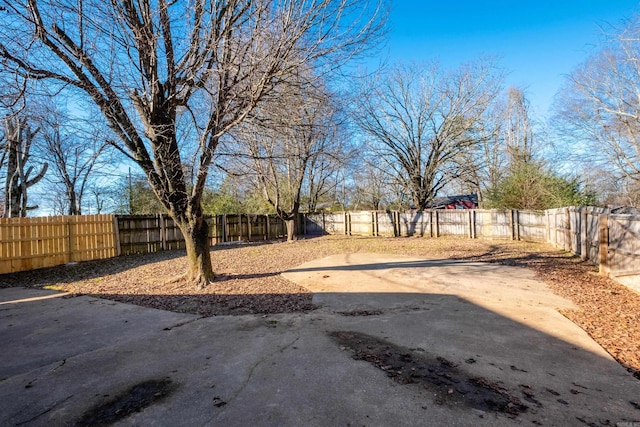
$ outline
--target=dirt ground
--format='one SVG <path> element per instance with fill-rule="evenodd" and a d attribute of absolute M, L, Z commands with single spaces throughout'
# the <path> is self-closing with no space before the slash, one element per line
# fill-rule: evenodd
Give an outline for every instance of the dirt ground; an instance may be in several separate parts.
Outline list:
<path fill-rule="evenodd" d="M 581 309 L 562 312 L 565 316 L 580 326 L 616 359 L 640 379 L 640 295 L 612 280 L 598 276 L 597 268 L 547 244 L 505 241 L 494 241 L 442 238 L 389 238 L 326 236 L 289 243 L 283 242 L 242 243 L 218 245 L 211 252 L 214 268 L 218 276 L 216 282 L 203 290 L 197 290 L 189 283 L 170 281 L 186 269 L 184 252 L 178 251 L 122 257 L 0 276 L 0 287 L 23 286 L 42 287 L 89 295 L 171 311 L 195 313 L 204 316 L 258 313 L 272 313 L 313 310 L 312 295 L 308 290 L 282 278 L 279 273 L 311 260 L 335 254 L 365 252 L 405 255 L 435 259 L 440 258 L 489 262 L 531 268 L 557 294 L 575 302 Z"/>

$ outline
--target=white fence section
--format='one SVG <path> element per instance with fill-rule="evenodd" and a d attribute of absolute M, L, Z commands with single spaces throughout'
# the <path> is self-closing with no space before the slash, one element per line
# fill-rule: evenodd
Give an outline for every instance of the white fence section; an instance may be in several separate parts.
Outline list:
<path fill-rule="evenodd" d="M 516 240 L 539 241 L 546 241 L 548 237 L 546 222 L 546 213 L 543 211 L 513 211 L 515 216 L 515 221 L 517 229 L 516 232 Z"/>
<path fill-rule="evenodd" d="M 510 239 L 512 235 L 512 215 L 511 211 L 487 210 L 475 210 L 475 237 L 483 238 L 506 239 Z"/>
<path fill-rule="evenodd" d="M 543 211 L 497 210 L 434 210 L 399 212 L 367 211 L 305 214 L 302 219 L 306 235 L 335 234 L 369 236 L 421 236 L 426 237 L 457 236 L 471 238 L 536 241 L 547 242 L 600 266 L 601 273 L 617 277 L 636 277 L 640 282 L 640 215 L 624 215 L 612 214 L 608 209 L 592 207 L 568 207 Z"/>
<path fill-rule="evenodd" d="M 333 234 L 368 236 L 419 236 L 428 237 L 455 236 L 475 238 L 546 241 L 548 233 L 547 226 L 547 216 L 544 211 L 486 210 L 425 210 L 404 212 L 392 211 L 358 211 L 304 214 L 302 218 L 304 233 L 308 235 Z"/>

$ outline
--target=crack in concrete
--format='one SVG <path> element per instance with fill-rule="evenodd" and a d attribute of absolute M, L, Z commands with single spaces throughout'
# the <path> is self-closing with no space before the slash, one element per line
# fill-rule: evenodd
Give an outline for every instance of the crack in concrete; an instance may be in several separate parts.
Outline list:
<path fill-rule="evenodd" d="M 278 348 L 259 359 L 250 367 L 249 372 L 245 380 L 234 394 L 222 405 L 215 405 L 221 409 L 202 425 L 203 427 L 209 425 L 214 420 L 224 413 L 224 412 L 228 406 L 227 404 L 232 402 L 237 399 L 250 382 L 257 367 L 270 358 L 278 353 L 282 353 L 293 346 L 300 338 L 299 334 L 294 340 L 287 344 Z"/>
<path fill-rule="evenodd" d="M 75 395 L 69 395 L 69 396 L 55 403 L 43 411 L 28 419 L 17 423 L 14 425 L 18 426 L 27 424 L 48 413 L 54 409 L 58 406 L 64 403 L 73 397 Z"/>
<path fill-rule="evenodd" d="M 175 328 L 181 327 L 197 321 L 206 318 L 205 316 L 201 316 L 196 318 L 183 321 L 173 325 L 173 326 L 163 328 L 164 331 L 169 331 Z"/>
<path fill-rule="evenodd" d="M 55 367 L 48 372 L 47 375 L 54 372 L 58 369 L 65 365 L 67 359 L 65 358 Z"/>
<path fill-rule="evenodd" d="M 390 314 L 421 313 L 426 312 L 431 310 L 431 308 L 412 305 L 388 308 L 374 308 L 370 307 L 366 308 L 341 311 L 331 310 L 331 313 L 349 317 L 361 317 L 386 315 Z M 429 304 L 433 306 L 438 304 Z"/>
<path fill-rule="evenodd" d="M 41 376 L 46 376 L 54 372 L 58 369 L 66 364 L 66 358 L 59 363 L 55 366 L 49 370 L 43 375 Z M 30 388 L 38 381 L 39 381 L 40 377 L 36 377 L 25 385 L 25 388 Z"/>

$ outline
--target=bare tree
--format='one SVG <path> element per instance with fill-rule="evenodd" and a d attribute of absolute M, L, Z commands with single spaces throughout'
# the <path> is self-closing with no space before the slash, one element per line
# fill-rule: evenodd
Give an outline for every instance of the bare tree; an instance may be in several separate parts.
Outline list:
<path fill-rule="evenodd" d="M 464 65 L 455 71 L 445 72 L 435 64 L 425 66 L 411 65 L 401 65 L 393 67 L 390 72 L 371 81 L 363 95 L 359 96 L 355 106 L 354 116 L 361 130 L 373 140 L 372 150 L 387 163 L 387 169 L 393 173 L 410 193 L 415 207 L 423 209 L 445 185 L 466 171 L 467 166 L 460 163 L 460 154 L 473 149 L 485 139 L 483 119 L 485 113 L 497 95 L 502 81 L 502 75 L 493 62 L 487 59 Z"/>
<path fill-rule="evenodd" d="M 72 215 L 82 215 L 83 199 L 90 187 L 95 188 L 95 179 L 99 169 L 105 165 L 100 157 L 107 146 L 107 141 L 96 134 L 84 134 L 78 129 L 71 129 L 58 121 L 43 132 L 43 154 L 53 163 L 54 177 L 50 179 L 55 186 L 54 192 L 60 185 L 64 190 L 64 198 L 65 214 Z"/>
<path fill-rule="evenodd" d="M 377 2 L 324 0 L 275 2 L 268 0 L 193 1 L 143 0 L 80 0 L 73 2 L 62 0 L 0 0 L 4 22 L 0 30 L 0 57 L 20 75 L 88 96 L 99 109 L 117 137 L 112 144 L 126 154 L 142 169 L 154 192 L 181 230 L 185 238 L 189 267 L 186 278 L 202 288 L 214 278 L 209 249 L 208 226 L 203 216 L 202 197 L 212 160 L 221 138 L 239 123 L 303 63 L 329 72 L 375 44 L 383 29 L 384 17 Z M 183 159 L 195 159 L 194 185 L 189 186 L 183 170 Z"/>
<path fill-rule="evenodd" d="M 595 167 L 611 170 L 629 188 L 637 188 L 640 184 L 640 104 L 638 96 L 638 88 L 640 84 L 640 16 L 636 16 L 623 28 L 614 29 L 615 36 L 608 39 L 602 49 L 592 55 L 569 75 L 565 86 L 557 96 L 555 123 L 566 138 L 565 142 L 571 145 L 571 149 L 578 161 L 590 163 Z"/>
<path fill-rule="evenodd" d="M 353 184 L 353 209 L 366 209 L 379 210 L 386 206 L 388 206 L 393 197 L 391 189 L 396 178 L 384 169 L 384 162 L 376 156 L 371 156 L 364 150 L 360 150 L 355 154 L 357 164 L 353 166 L 352 172 Z"/>
<path fill-rule="evenodd" d="M 470 150 L 461 153 L 461 163 L 469 166 L 461 177 L 466 191 L 477 191 L 480 205 L 484 206 L 488 194 L 498 186 L 511 169 L 515 169 L 520 163 L 529 163 L 533 161 L 536 148 L 534 144 L 534 123 L 531 115 L 529 103 L 523 90 L 513 87 L 509 87 L 504 95 L 497 98 L 486 114 L 485 127 L 483 134 L 487 136 L 477 145 Z"/>
<path fill-rule="evenodd" d="M 28 205 L 28 189 L 39 182 L 45 175 L 49 163 L 42 164 L 38 173 L 32 176 L 35 166 L 29 164 L 31 148 L 35 137 L 39 132 L 41 128 L 32 129 L 28 124 L 27 117 L 18 117 L 7 115 L 5 119 L 5 140 L 0 164 L 4 164 L 6 159 L 6 174 L 4 194 L 4 217 L 26 217 L 28 210 L 38 209 L 37 205 L 32 206 Z"/>
<path fill-rule="evenodd" d="M 331 196 L 335 191 L 335 189 L 338 184 L 338 176 L 341 170 L 348 162 L 349 157 L 354 153 L 345 145 L 346 135 L 341 135 L 337 132 L 332 132 L 319 142 L 318 154 L 312 157 L 309 162 L 307 177 L 306 176 L 304 192 L 307 203 L 306 209 L 310 212 L 315 212 L 322 201 L 331 203 L 335 201 Z M 340 128 L 339 124 L 336 124 L 335 129 Z"/>
<path fill-rule="evenodd" d="M 237 174 L 247 173 L 269 204 L 273 206 L 277 214 L 287 225 L 287 241 L 295 240 L 296 236 L 295 224 L 302 202 L 303 191 L 305 187 L 310 191 L 309 196 L 317 199 L 325 188 L 326 179 L 336 168 L 328 168 L 331 161 L 339 166 L 340 160 L 333 149 L 340 124 L 333 100 L 324 87 L 317 82 L 314 86 L 306 84 L 307 79 L 302 79 L 295 85 L 283 86 L 277 97 L 260 109 L 235 132 L 235 147 L 229 150 L 235 161 L 235 170 L 229 172 Z"/>
<path fill-rule="evenodd" d="M 526 98 L 523 90 L 512 87 L 509 87 L 507 97 L 507 103 L 503 118 L 502 131 L 506 150 L 510 163 L 529 162 L 533 160 L 534 150 L 534 134 L 529 102 Z"/>

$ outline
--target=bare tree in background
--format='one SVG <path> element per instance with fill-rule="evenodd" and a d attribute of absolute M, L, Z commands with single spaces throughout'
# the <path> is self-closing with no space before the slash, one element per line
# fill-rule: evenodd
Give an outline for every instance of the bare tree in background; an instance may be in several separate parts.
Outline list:
<path fill-rule="evenodd" d="M 39 127 L 34 129 L 29 125 L 26 117 L 6 115 L 5 120 L 5 130 L 0 161 L 0 165 L 4 165 L 6 169 L 4 195 L 4 217 L 26 217 L 29 210 L 38 209 L 37 205 L 29 206 L 28 201 L 28 189 L 39 182 L 45 176 L 49 163 L 44 163 L 39 166 L 40 170 L 33 176 L 35 166 L 30 164 L 31 150 L 35 137 L 40 131 Z"/>
<path fill-rule="evenodd" d="M 566 85 L 557 96 L 555 121 L 559 129 L 564 132 L 575 156 L 579 161 L 609 170 L 616 175 L 620 181 L 627 181 L 621 186 L 631 189 L 640 188 L 640 103 L 638 92 L 640 85 L 640 16 L 636 16 L 627 22 L 626 27 L 615 30 L 615 36 L 608 40 L 603 48 L 589 57 L 587 61 L 575 69 L 568 78 Z M 630 201 L 635 198 L 631 194 Z"/>
<path fill-rule="evenodd" d="M 307 79 L 303 78 L 294 84 L 281 87 L 281 91 L 268 103 L 254 111 L 254 115 L 235 131 L 234 146 L 230 151 L 235 166 L 231 173 L 248 175 L 280 218 L 286 223 L 288 241 L 296 240 L 296 219 L 300 209 L 305 185 L 310 192 L 309 196 L 317 198 L 323 189 L 322 179 L 335 168 L 329 169 L 327 165 L 333 162 L 339 166 L 340 160 L 334 149 L 340 122 L 332 99 L 325 87 L 318 82 L 312 86 L 306 83 Z"/>
<path fill-rule="evenodd" d="M 75 129 L 69 125 L 69 120 L 62 119 L 50 124 L 43 132 L 43 153 L 53 165 L 53 174 L 48 178 L 54 185 L 53 192 L 57 193 L 60 186 L 64 189 L 64 196 L 60 201 L 66 215 L 82 215 L 84 197 L 90 189 L 96 189 L 95 179 L 101 167 L 104 167 L 105 160 L 100 158 L 107 146 L 107 141 L 94 132 L 88 134 L 79 128 Z M 95 199 L 96 209 L 99 205 L 101 200 Z"/>
<path fill-rule="evenodd" d="M 348 159 L 353 155 L 353 151 L 348 147 L 347 139 L 347 135 L 340 132 L 340 123 L 334 123 L 334 127 L 333 131 L 327 134 L 325 138 L 318 142 L 318 155 L 312 156 L 309 162 L 308 172 L 305 182 L 305 197 L 307 201 L 306 208 L 308 212 L 315 212 L 323 202 L 333 204 L 336 200 L 332 197 L 338 184 L 338 177 L 340 172 L 348 162 Z"/>
<path fill-rule="evenodd" d="M 504 147 L 508 156 L 508 161 L 512 164 L 522 162 L 527 163 L 533 161 L 535 149 L 534 142 L 534 127 L 532 121 L 530 104 L 525 95 L 523 90 L 512 87 L 507 90 L 507 100 L 506 107 L 503 113 L 501 130 L 500 133 L 504 141 Z"/>
<path fill-rule="evenodd" d="M 357 100 L 354 110 L 354 116 L 361 130 L 374 141 L 372 148 L 410 193 L 415 207 L 423 210 L 443 187 L 466 171 L 467 166 L 460 163 L 460 154 L 472 150 L 488 137 L 484 133 L 483 115 L 498 94 L 502 80 L 501 72 L 491 60 L 480 60 L 446 73 L 435 64 L 424 66 L 397 66 L 385 75 L 372 79 L 365 91 Z"/>
<path fill-rule="evenodd" d="M 387 187 L 384 180 L 384 176 L 379 169 L 369 165 L 368 165 L 356 173 L 357 180 L 355 184 L 356 202 L 356 208 L 363 209 L 367 209 L 380 210 L 382 206 L 386 193 L 385 191 Z"/>
<path fill-rule="evenodd" d="M 117 137 L 112 143 L 141 168 L 154 192 L 185 237 L 189 268 L 186 278 L 201 288 L 214 279 L 210 256 L 209 227 L 203 216 L 202 197 L 212 160 L 221 138 L 244 119 L 302 64 L 329 72 L 376 44 L 386 19 L 377 2 L 324 0 L 275 2 L 268 0 L 193 1 L 143 0 L 0 0 L 2 25 L 0 29 L 0 56 L 5 64 L 24 77 L 43 81 L 52 86 L 89 97 L 98 108 Z M 193 185 L 189 186 L 183 168 L 183 159 L 195 159 L 195 177 Z"/>
<path fill-rule="evenodd" d="M 534 128 L 530 111 L 530 106 L 523 90 L 513 87 L 509 87 L 504 95 L 499 97 L 487 112 L 486 128 L 483 133 L 487 136 L 473 150 L 462 153 L 463 164 L 468 164 L 467 174 L 463 175 L 464 180 L 478 193 L 480 206 L 484 206 L 489 193 L 498 186 L 511 169 L 516 168 L 518 164 L 532 162 L 534 157 Z"/>

